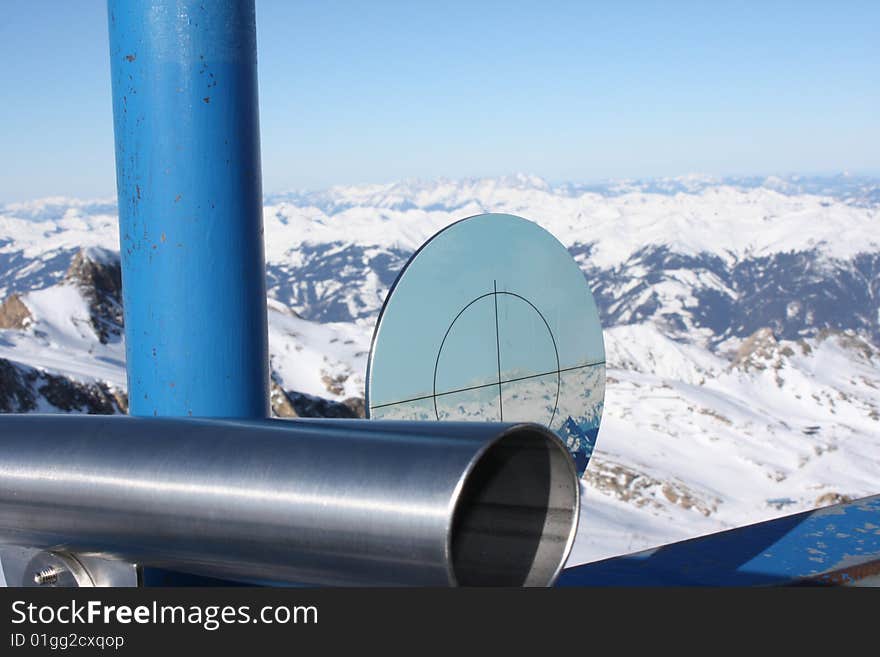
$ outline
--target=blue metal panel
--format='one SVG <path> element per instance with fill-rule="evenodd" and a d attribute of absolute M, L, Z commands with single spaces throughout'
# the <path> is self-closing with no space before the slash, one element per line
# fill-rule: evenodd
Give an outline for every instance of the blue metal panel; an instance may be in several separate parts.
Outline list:
<path fill-rule="evenodd" d="M 232 0 L 194 1 L 108 0 L 108 8 L 130 411 L 131 415 L 261 417 L 268 413 L 267 341 L 254 10 L 254 1 Z"/>
<path fill-rule="evenodd" d="M 880 582 L 880 495 L 786 517 L 633 554 L 565 569 L 556 586 L 737 586 L 807 584 L 829 585 Z"/>

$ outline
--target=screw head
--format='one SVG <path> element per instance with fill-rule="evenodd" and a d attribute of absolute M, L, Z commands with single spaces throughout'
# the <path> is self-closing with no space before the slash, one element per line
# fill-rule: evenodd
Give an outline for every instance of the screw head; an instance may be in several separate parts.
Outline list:
<path fill-rule="evenodd" d="M 21 574 L 22 586 L 39 587 L 67 587 L 94 586 L 88 573 L 74 555 L 68 553 L 41 551 L 31 558 Z"/>
<path fill-rule="evenodd" d="M 41 586 L 46 585 L 53 585 L 57 584 L 59 576 L 63 571 L 63 569 L 57 566 L 49 566 L 51 567 L 44 568 L 34 573 L 34 583 Z"/>

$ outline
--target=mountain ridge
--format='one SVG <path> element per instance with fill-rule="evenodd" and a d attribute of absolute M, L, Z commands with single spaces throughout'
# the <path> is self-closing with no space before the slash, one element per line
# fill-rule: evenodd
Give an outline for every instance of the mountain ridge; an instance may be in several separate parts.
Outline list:
<path fill-rule="evenodd" d="M 583 185 L 558 186 L 522 175 L 511 179 L 404 183 L 285 196 L 267 195 L 265 210 L 272 406 L 279 415 L 357 416 L 362 413 L 364 374 L 373 323 L 395 275 L 422 241 L 450 222 L 482 211 L 505 211 L 537 220 L 559 238 L 580 265 L 597 299 L 605 329 L 608 369 L 606 411 L 593 460 L 583 482 L 584 509 L 573 561 L 585 561 L 876 492 L 880 477 L 870 465 L 880 457 L 880 255 L 876 182 L 780 180 L 755 186 L 701 178 L 640 184 L 621 182 L 600 192 Z M 113 202 L 54 200 L 0 207 L 0 408 L 7 411 L 124 412 L 125 377 L 116 220 Z M 48 376 L 70 382 L 68 393 L 57 394 Z"/>

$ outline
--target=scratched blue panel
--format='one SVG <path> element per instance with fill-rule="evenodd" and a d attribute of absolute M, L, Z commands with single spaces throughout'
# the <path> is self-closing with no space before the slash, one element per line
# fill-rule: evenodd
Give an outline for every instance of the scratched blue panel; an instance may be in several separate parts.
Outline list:
<path fill-rule="evenodd" d="M 785 517 L 633 554 L 565 569 L 556 586 L 650 586 L 661 585 L 690 586 L 694 585 L 725 586 L 779 585 L 812 581 L 819 584 L 848 583 L 880 569 L 880 494 L 849 503 Z"/>
<path fill-rule="evenodd" d="M 193 1 L 109 0 L 108 7 L 126 340 L 130 409 L 132 415 L 260 417 L 268 413 L 267 340 L 262 222 L 254 3 L 240 0 Z"/>

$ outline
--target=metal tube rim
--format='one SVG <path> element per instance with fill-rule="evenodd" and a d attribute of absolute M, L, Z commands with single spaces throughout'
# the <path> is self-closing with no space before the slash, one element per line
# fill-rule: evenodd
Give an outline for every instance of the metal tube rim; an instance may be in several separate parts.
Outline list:
<path fill-rule="evenodd" d="M 455 571 L 455 565 L 453 555 L 453 530 L 460 501 L 466 484 L 483 457 L 502 441 L 508 439 L 511 435 L 530 432 L 541 436 L 563 456 L 570 480 L 574 482 L 571 509 L 571 522 L 558 564 L 544 585 L 548 587 L 553 585 L 561 573 L 570 555 L 576 537 L 579 521 L 581 499 L 580 482 L 575 465 L 566 446 L 558 436 L 544 426 L 536 423 L 523 422 L 512 424 L 491 440 L 482 445 L 473 455 L 456 483 L 450 501 L 447 516 L 445 543 L 445 558 L 448 581 L 451 586 L 461 586 Z"/>

